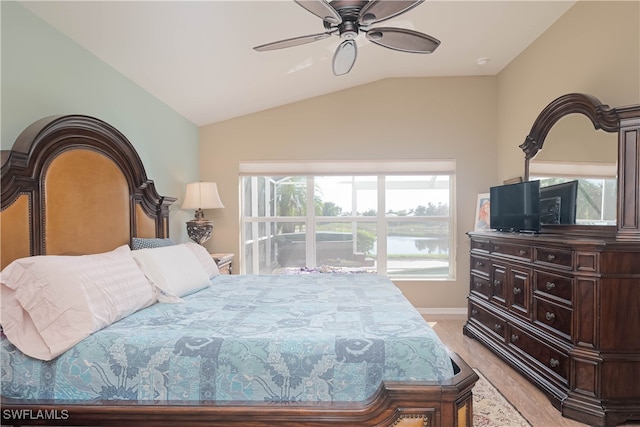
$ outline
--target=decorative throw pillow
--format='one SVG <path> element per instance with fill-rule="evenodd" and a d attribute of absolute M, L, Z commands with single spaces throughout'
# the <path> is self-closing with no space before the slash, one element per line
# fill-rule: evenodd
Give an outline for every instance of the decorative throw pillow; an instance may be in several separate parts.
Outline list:
<path fill-rule="evenodd" d="M 176 245 L 170 238 L 145 238 L 133 237 L 131 247 L 132 250 L 138 250 L 148 248 L 153 248 L 169 246 Z"/>

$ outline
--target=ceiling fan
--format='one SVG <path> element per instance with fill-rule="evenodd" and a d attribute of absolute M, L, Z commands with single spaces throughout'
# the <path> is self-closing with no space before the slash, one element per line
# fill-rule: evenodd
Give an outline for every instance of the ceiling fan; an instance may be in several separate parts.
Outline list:
<path fill-rule="evenodd" d="M 425 0 L 334 0 L 330 2 L 323 0 L 293 0 L 298 4 L 323 20 L 325 32 L 286 39 L 257 46 L 252 49 L 260 52 L 297 46 L 324 39 L 334 34 L 339 35 L 342 40 L 335 52 L 333 58 L 333 71 L 336 76 L 346 74 L 353 68 L 357 55 L 356 36 L 361 32 L 365 33 L 368 40 L 380 46 L 399 51 L 413 53 L 431 53 L 439 46 L 440 41 L 426 34 L 407 29 L 392 27 L 376 27 L 370 28 L 370 25 L 384 21 L 406 12 L 420 4 Z"/>

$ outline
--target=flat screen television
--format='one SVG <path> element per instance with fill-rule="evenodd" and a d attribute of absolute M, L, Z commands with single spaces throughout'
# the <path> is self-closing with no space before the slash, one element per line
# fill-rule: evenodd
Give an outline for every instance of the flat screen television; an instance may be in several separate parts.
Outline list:
<path fill-rule="evenodd" d="M 540 210 L 541 214 L 540 219 L 541 224 L 576 224 L 576 207 L 577 201 L 578 181 L 575 180 L 540 188 Z"/>
<path fill-rule="evenodd" d="M 540 228 L 540 182 L 536 180 L 512 184 L 490 187 L 490 201 L 491 205 L 490 214 L 490 220 L 491 228 L 501 231 L 524 232 L 539 232 Z"/>

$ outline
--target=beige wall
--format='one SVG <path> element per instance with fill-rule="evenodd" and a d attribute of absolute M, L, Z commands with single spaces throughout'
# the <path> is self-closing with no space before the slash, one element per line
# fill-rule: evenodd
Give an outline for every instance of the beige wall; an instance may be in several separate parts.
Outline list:
<path fill-rule="evenodd" d="M 544 34 L 495 78 L 487 77 L 389 79 L 201 128 L 200 141 L 200 179 L 217 181 L 226 209 L 206 213 L 216 222 L 213 239 L 207 243 L 211 251 L 229 251 L 239 254 L 238 164 L 240 160 L 354 159 L 455 158 L 457 162 L 457 208 L 456 249 L 457 265 L 455 282 L 397 282 L 414 306 L 429 308 L 465 307 L 469 283 L 468 241 L 464 233 L 471 228 L 476 195 L 503 180 L 523 174 L 523 155 L 517 146 L 523 141 L 540 110 L 557 96 L 570 92 L 588 92 L 613 106 L 640 103 L 639 3 L 635 2 L 590 2 L 580 1 Z"/>
<path fill-rule="evenodd" d="M 210 250 L 239 252 L 238 165 L 239 160 L 271 160 L 420 159 L 455 158 L 457 162 L 457 199 L 458 217 L 456 233 L 458 266 L 456 282 L 399 282 L 399 286 L 417 307 L 463 307 L 468 289 L 468 242 L 465 234 L 472 226 L 477 192 L 485 192 L 495 180 L 494 169 L 496 130 L 496 81 L 494 77 L 471 77 L 467 78 L 389 79 L 201 128 L 201 179 L 217 181 L 226 209 L 206 213 L 216 222 L 214 236 L 208 245 Z"/>
<path fill-rule="evenodd" d="M 604 103 L 613 107 L 640 103 L 640 1 L 579 1 L 527 49 L 504 69 L 498 76 L 499 133 L 500 155 L 498 178 L 502 179 L 523 174 L 524 156 L 518 145 L 523 142 L 538 114 L 549 103 L 560 95 L 576 92 L 591 94 Z M 577 154 L 578 160 L 588 160 L 582 156 L 590 151 L 586 149 Z M 585 119 L 585 124 L 591 123 Z"/>

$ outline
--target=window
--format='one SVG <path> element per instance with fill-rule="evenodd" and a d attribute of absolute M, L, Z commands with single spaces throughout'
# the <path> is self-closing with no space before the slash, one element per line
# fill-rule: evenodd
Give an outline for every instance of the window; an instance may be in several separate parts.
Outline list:
<path fill-rule="evenodd" d="M 453 161 L 384 162 L 316 162 L 300 164 L 279 163 L 242 163 L 240 169 L 243 255 L 241 259 L 241 272 L 251 274 L 269 274 L 282 272 L 289 268 L 320 268 L 374 271 L 398 279 L 452 279 L 455 271 L 453 260 L 453 212 L 455 165 Z"/>
<path fill-rule="evenodd" d="M 540 180 L 541 187 L 578 179 L 578 193 L 576 207 L 576 223 L 584 225 L 615 225 L 616 221 L 617 198 L 616 193 L 617 189 L 616 164 L 576 163 L 554 162 L 531 162 L 531 180 Z"/>

